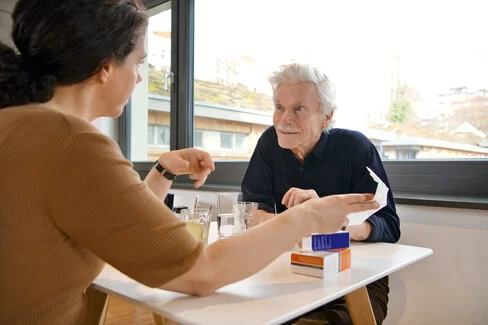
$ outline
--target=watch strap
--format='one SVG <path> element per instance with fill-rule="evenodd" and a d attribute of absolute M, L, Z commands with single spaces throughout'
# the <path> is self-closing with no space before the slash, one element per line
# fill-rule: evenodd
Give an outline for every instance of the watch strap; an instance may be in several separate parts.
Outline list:
<path fill-rule="evenodd" d="M 176 175 L 172 173 L 165 168 L 160 164 L 158 160 L 157 159 L 154 163 L 153 167 L 164 177 L 169 180 L 173 181 L 175 179 Z"/>

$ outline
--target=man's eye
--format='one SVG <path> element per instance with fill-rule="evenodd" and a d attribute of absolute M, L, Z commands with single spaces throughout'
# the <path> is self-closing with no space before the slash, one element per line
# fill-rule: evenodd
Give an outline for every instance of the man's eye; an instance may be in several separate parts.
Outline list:
<path fill-rule="evenodd" d="M 275 105 L 275 109 L 278 110 L 282 110 L 283 108 L 283 106 L 281 105 Z"/>
<path fill-rule="evenodd" d="M 298 113 L 299 112 L 304 110 L 303 107 L 300 106 L 295 109 Z"/>

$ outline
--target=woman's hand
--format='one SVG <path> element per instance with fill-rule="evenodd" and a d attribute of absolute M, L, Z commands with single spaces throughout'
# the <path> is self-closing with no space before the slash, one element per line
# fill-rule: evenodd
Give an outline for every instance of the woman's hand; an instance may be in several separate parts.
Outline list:
<path fill-rule="evenodd" d="M 348 222 L 347 215 L 351 213 L 375 209 L 379 208 L 379 203 L 373 200 L 375 196 L 372 194 L 344 194 L 340 195 L 332 195 L 317 199 L 311 199 L 296 207 L 299 209 L 304 208 L 304 217 L 309 217 L 311 224 L 311 233 L 333 233 L 337 231 Z"/>
<path fill-rule="evenodd" d="M 311 233 L 332 233 L 337 231 L 345 221 L 349 213 L 377 208 L 379 204 L 375 201 L 371 201 L 375 197 L 371 194 L 348 194 L 344 195 L 335 195 L 317 199 L 312 199 L 285 211 L 256 227 L 252 228 L 241 234 L 216 241 L 207 247 L 189 271 L 165 284 L 162 289 L 197 295 L 207 295 L 224 286 L 246 278 L 257 272 L 269 264 L 285 251 L 291 248 L 297 242 Z M 230 269 L 229 265 L 240 265 Z"/>
<path fill-rule="evenodd" d="M 194 185 L 196 189 L 204 184 L 208 175 L 215 170 L 214 162 L 210 154 L 202 150 L 194 148 L 188 148 L 186 149 L 177 150 L 164 153 L 160 156 L 158 160 L 161 165 L 170 172 L 176 175 L 181 175 L 188 174 L 191 179 L 195 180 Z"/>

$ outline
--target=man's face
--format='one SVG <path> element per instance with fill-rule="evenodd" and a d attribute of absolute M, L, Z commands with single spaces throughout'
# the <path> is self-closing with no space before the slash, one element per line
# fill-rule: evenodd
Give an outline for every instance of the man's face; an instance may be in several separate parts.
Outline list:
<path fill-rule="evenodd" d="M 280 147 L 287 149 L 291 149 L 295 154 L 303 158 L 314 148 L 319 139 L 324 128 L 328 126 L 332 114 L 328 116 L 321 112 L 318 96 L 318 92 L 315 84 L 308 82 L 303 82 L 295 84 L 282 84 L 277 90 L 275 94 L 275 109 L 273 117 L 273 123 L 277 133 Z"/>

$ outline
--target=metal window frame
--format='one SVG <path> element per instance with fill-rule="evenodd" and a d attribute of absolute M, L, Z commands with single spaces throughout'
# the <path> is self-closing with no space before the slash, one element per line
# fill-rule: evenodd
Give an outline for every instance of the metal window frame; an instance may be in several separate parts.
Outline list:
<path fill-rule="evenodd" d="M 143 0 L 143 2 L 145 6 L 147 9 L 151 9 L 162 4 L 171 1 L 169 0 Z M 176 1 L 178 0 L 173 0 Z"/>
<path fill-rule="evenodd" d="M 459 208 L 488 209 L 488 159 L 472 159 L 468 160 L 387 160 L 383 161 L 397 203 L 404 204 Z M 171 150 L 191 147 L 193 143 L 193 100 L 194 16 L 194 0 L 172 0 L 172 70 L 176 77 L 172 88 L 171 107 Z M 202 190 L 217 191 L 238 190 L 244 174 L 248 165 L 248 161 L 216 161 L 216 171 L 209 176 Z M 120 119 L 120 135 L 121 143 L 126 145 L 122 148 L 127 157 L 130 150 L 130 126 L 127 121 L 130 121 L 130 102 L 125 112 Z M 172 188 L 193 189 L 193 181 L 185 177 L 178 177 Z M 140 173 L 141 177 L 145 177 L 152 166 L 151 162 L 134 162 L 134 168 Z M 151 1 L 145 1 L 149 9 L 168 1 L 157 0 Z"/>
<path fill-rule="evenodd" d="M 171 68 L 173 75 L 173 80 L 171 88 L 170 118 L 171 134 L 171 142 L 170 149 L 174 150 L 193 146 L 194 106 L 194 86 L 193 82 L 194 70 L 194 10 L 195 4 L 194 0 L 176 0 L 172 2 L 172 11 Z"/>

